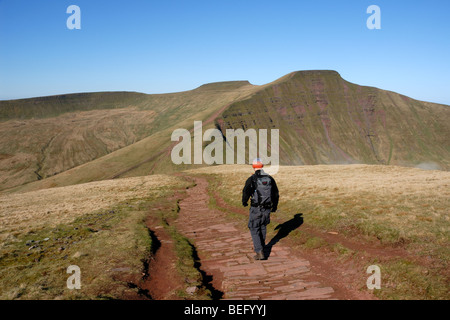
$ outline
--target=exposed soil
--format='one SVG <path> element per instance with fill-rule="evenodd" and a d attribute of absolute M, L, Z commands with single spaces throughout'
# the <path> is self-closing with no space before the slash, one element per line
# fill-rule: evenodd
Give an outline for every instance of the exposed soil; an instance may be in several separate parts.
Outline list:
<path fill-rule="evenodd" d="M 176 293 L 184 289 L 185 282 L 181 277 L 176 267 L 177 257 L 175 253 L 173 241 L 159 219 L 153 212 L 166 209 L 162 205 L 149 208 L 149 214 L 146 219 L 145 223 L 151 240 L 150 254 L 143 264 L 142 274 L 140 278 L 127 281 L 129 287 L 137 289 L 137 296 L 129 297 L 130 300 L 179 300 L 180 296 Z M 181 197 L 181 193 L 177 193 L 170 198 L 175 201 Z"/>
<path fill-rule="evenodd" d="M 157 300 L 174 300 L 179 299 L 176 293 L 179 290 L 183 289 L 184 282 L 178 274 L 176 267 L 176 256 L 174 252 L 173 243 L 170 237 L 163 227 L 157 224 L 153 218 L 150 215 L 146 222 L 148 228 L 152 239 L 152 250 L 151 257 L 147 263 L 147 270 L 144 270 L 143 281 L 141 288 L 148 291 L 152 299 Z"/>
<path fill-rule="evenodd" d="M 150 249 L 150 254 L 147 260 L 143 261 L 143 267 L 141 276 L 137 278 L 127 277 L 126 276 L 116 277 L 116 279 L 127 283 L 129 288 L 137 289 L 136 293 L 132 293 L 128 292 L 126 296 L 120 297 L 125 300 L 176 300 L 180 299 L 176 292 L 184 288 L 184 282 L 179 275 L 175 265 L 177 259 L 174 251 L 173 244 L 170 237 L 163 227 L 159 225 L 157 219 L 150 214 L 145 222 L 151 238 L 152 245 Z M 153 210 L 158 210 L 158 208 L 153 208 Z"/>

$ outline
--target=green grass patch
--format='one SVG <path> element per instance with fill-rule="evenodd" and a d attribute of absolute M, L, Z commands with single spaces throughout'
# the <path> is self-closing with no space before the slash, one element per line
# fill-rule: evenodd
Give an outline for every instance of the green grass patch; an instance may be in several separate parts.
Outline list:
<path fill-rule="evenodd" d="M 328 246 L 328 244 L 323 238 L 317 237 L 311 237 L 302 245 L 305 247 L 309 249 L 317 249 L 319 248 Z"/>
<path fill-rule="evenodd" d="M 399 259 L 399 260 L 380 263 L 376 263 L 380 266 L 381 272 L 381 289 L 373 291 L 380 299 L 407 300 L 444 300 L 448 299 L 448 283 L 444 276 L 435 273 L 426 268 L 405 259 Z"/>
<path fill-rule="evenodd" d="M 142 260 L 147 256 L 151 243 L 146 227 L 143 223 L 143 219 L 146 213 L 139 209 L 141 200 L 136 203 L 130 201 L 106 210 L 96 212 L 79 217 L 71 223 L 62 225 L 52 228 L 47 227 L 18 237 L 14 242 L 6 244 L 1 251 L 0 262 L 1 299 L 117 299 L 134 291 L 128 287 L 126 281 L 120 279 L 121 272 L 116 270 L 126 270 L 127 276 L 138 276 L 142 271 Z M 80 267 L 82 288 L 78 290 L 69 290 L 66 284 L 67 278 L 71 275 L 66 272 L 69 265 L 76 265 Z"/>

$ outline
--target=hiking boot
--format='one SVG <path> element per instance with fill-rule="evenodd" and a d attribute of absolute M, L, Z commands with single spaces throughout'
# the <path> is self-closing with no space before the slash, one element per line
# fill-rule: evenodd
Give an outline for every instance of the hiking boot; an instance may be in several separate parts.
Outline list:
<path fill-rule="evenodd" d="M 264 260 L 265 258 L 264 253 L 263 255 L 263 251 L 259 251 L 259 253 L 258 251 L 254 257 L 255 260 Z"/>

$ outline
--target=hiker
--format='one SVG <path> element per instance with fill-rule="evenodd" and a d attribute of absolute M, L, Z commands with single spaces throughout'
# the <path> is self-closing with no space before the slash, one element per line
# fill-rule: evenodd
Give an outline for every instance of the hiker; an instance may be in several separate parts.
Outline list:
<path fill-rule="evenodd" d="M 258 158 L 253 161 L 252 166 L 255 172 L 252 176 L 248 178 L 243 189 L 242 199 L 242 203 L 244 207 L 248 206 L 248 201 L 251 196 L 251 205 L 249 213 L 249 220 L 248 225 L 252 238 L 255 252 L 256 252 L 255 260 L 265 260 L 264 250 L 266 234 L 266 227 L 270 222 L 270 212 L 276 212 L 279 199 L 278 189 L 275 181 L 272 177 L 263 171 L 263 162 Z"/>

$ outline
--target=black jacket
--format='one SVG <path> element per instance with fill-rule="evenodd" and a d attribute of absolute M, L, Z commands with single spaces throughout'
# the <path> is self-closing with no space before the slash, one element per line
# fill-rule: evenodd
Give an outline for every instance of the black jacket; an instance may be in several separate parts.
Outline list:
<path fill-rule="evenodd" d="M 245 185 L 243 189 L 242 198 L 242 203 L 244 207 L 248 205 L 248 201 L 253 194 L 255 190 L 256 186 L 254 184 L 255 176 L 257 176 L 261 175 L 261 174 L 260 170 L 257 170 L 254 174 L 247 179 Z M 271 180 L 272 186 L 271 194 L 272 206 L 272 212 L 276 212 L 278 204 L 279 200 L 279 193 L 278 188 L 274 179 L 269 175 L 268 175 Z"/>

